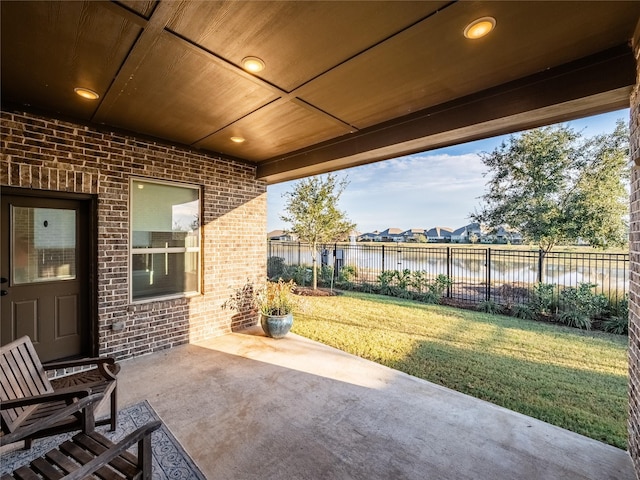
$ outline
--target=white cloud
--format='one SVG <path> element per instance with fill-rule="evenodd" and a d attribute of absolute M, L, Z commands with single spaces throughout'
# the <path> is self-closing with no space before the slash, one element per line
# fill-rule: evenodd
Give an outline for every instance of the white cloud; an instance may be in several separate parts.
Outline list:
<path fill-rule="evenodd" d="M 347 177 L 350 183 L 343 195 L 340 206 L 357 225 L 360 231 L 381 230 L 389 227 L 406 228 L 428 228 L 438 225 L 457 227 L 466 224 L 468 215 L 477 204 L 476 198 L 483 193 L 485 181 L 482 175 L 484 167 L 477 153 L 454 155 L 440 153 L 412 155 L 338 172 L 339 177 Z M 284 207 L 284 201 L 281 197 L 282 193 L 290 190 L 292 183 L 271 186 L 268 191 L 269 213 L 269 231 L 283 226 L 278 216 Z"/>

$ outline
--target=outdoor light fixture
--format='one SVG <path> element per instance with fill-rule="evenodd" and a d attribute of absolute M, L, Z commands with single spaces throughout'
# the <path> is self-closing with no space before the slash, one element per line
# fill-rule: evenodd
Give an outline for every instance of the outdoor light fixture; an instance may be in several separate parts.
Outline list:
<path fill-rule="evenodd" d="M 232 136 L 234 137 L 230 137 L 230 140 L 235 143 L 241 143 L 245 142 L 245 138 L 238 136 Z"/>
<path fill-rule="evenodd" d="M 477 39 L 482 37 L 488 34 L 495 28 L 496 22 L 495 18 L 491 17 L 482 17 L 470 23 L 464 30 L 464 37 L 471 39 Z"/>
<path fill-rule="evenodd" d="M 80 87 L 76 87 L 75 89 L 74 87 L 74 92 L 78 95 L 84 98 L 91 100 L 95 100 L 99 98 L 99 94 L 96 92 L 90 89 Z"/>
<path fill-rule="evenodd" d="M 242 65 L 244 69 L 252 73 L 257 73 L 261 71 L 266 67 L 264 61 L 257 57 L 249 57 L 245 57 L 242 61 Z"/>

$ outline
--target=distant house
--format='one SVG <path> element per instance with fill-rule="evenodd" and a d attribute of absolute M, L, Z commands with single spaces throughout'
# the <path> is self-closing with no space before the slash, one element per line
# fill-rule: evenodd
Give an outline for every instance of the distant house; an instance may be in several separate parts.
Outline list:
<path fill-rule="evenodd" d="M 456 243 L 473 243 L 475 237 L 475 241 L 479 242 L 483 236 L 483 232 L 479 223 L 471 223 L 465 226 L 459 228 L 453 231 L 451 237 L 451 242 Z"/>
<path fill-rule="evenodd" d="M 380 240 L 376 241 L 389 242 L 404 242 L 403 232 L 401 229 L 395 228 L 389 228 L 379 233 Z"/>
<path fill-rule="evenodd" d="M 449 242 L 456 243 L 511 244 L 522 244 L 523 238 L 519 232 L 513 229 L 501 226 L 492 232 L 478 223 L 474 222 L 454 230 L 448 227 L 434 227 L 428 230 L 417 228 L 408 229 L 403 231 L 397 228 L 389 228 L 381 232 L 377 230 L 363 234 L 359 234 L 355 237 L 358 242 L 417 242 L 426 240 L 431 243 L 445 243 Z M 352 233 L 350 238 L 356 234 Z"/>
<path fill-rule="evenodd" d="M 428 242 L 438 243 L 451 242 L 451 239 L 453 231 L 450 227 L 434 227 L 430 229 L 425 233 L 427 238 Z"/>
<path fill-rule="evenodd" d="M 495 234 L 496 243 L 513 244 L 522 244 L 522 235 L 518 231 L 511 229 L 507 227 L 500 226 L 497 230 Z"/>
<path fill-rule="evenodd" d="M 403 241 L 408 242 L 418 242 L 426 238 L 424 229 L 417 228 L 413 228 L 405 231 L 401 234 L 404 239 Z"/>
<path fill-rule="evenodd" d="M 362 234 L 357 236 L 357 241 L 362 242 L 370 242 L 377 241 L 376 238 L 379 238 L 380 232 L 379 234 L 378 230 L 374 230 L 373 232 L 370 232 Z"/>
<path fill-rule="evenodd" d="M 297 241 L 297 237 L 293 234 L 286 232 L 282 230 L 275 230 L 268 233 L 267 237 L 269 241 L 281 241 L 286 242 Z"/>

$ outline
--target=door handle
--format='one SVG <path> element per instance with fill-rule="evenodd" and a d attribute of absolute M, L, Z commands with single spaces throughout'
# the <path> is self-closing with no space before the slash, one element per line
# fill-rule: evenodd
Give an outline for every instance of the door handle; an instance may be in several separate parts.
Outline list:
<path fill-rule="evenodd" d="M 4 277 L 0 277 L 0 283 L 7 283 L 8 281 L 8 279 Z"/>
<path fill-rule="evenodd" d="M 8 291 L 6 290 L 0 290 L 0 296 L 4 296 L 8 294 Z"/>

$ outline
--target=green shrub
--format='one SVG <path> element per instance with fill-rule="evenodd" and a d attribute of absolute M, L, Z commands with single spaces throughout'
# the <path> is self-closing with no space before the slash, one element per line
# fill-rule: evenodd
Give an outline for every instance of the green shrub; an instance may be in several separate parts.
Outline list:
<path fill-rule="evenodd" d="M 428 285 L 428 291 L 439 296 L 441 298 L 445 294 L 447 290 L 452 284 L 452 280 L 448 276 L 443 274 L 439 274 L 433 282 Z"/>
<path fill-rule="evenodd" d="M 439 303 L 448 288 L 452 283 L 448 276 L 441 274 L 431 281 L 428 277 L 425 271 L 417 271 L 411 272 L 408 268 L 401 271 L 394 271 L 390 270 L 382 272 L 378 277 L 379 286 L 379 293 L 390 296 L 406 299 L 414 299 L 422 302 L 435 304 Z"/>
<path fill-rule="evenodd" d="M 628 328 L 629 324 L 628 317 L 618 316 L 614 316 L 607 319 L 602 322 L 602 328 L 605 332 L 622 335 L 628 334 Z"/>
<path fill-rule="evenodd" d="M 286 272 L 287 266 L 283 257 L 272 256 L 267 259 L 267 278 L 276 280 L 282 276 Z"/>
<path fill-rule="evenodd" d="M 318 270 L 318 283 L 323 286 L 327 286 L 331 285 L 334 273 L 334 270 L 332 266 L 322 265 Z"/>
<path fill-rule="evenodd" d="M 606 332 L 617 334 L 628 334 L 628 327 L 629 323 L 628 318 L 628 294 L 623 299 L 618 302 L 614 309 L 613 315 L 602 322 L 602 329 Z"/>
<path fill-rule="evenodd" d="M 591 302 L 593 311 L 593 316 L 602 316 L 610 313 L 611 309 L 611 305 L 610 301 L 607 296 L 601 293 L 594 295 Z"/>
<path fill-rule="evenodd" d="M 355 267 L 346 265 L 340 268 L 338 278 L 340 282 L 353 282 L 357 276 L 357 271 Z"/>
<path fill-rule="evenodd" d="M 282 277 L 286 281 L 293 280 L 296 284 L 302 287 L 306 286 L 310 284 L 312 279 L 312 269 L 305 265 L 292 265 L 287 268 Z"/>
<path fill-rule="evenodd" d="M 591 317 L 587 315 L 580 311 L 572 310 L 566 310 L 559 313 L 558 318 L 560 322 L 568 326 L 577 328 L 581 329 L 590 330 L 592 325 L 592 321 Z"/>
<path fill-rule="evenodd" d="M 355 289 L 364 293 L 380 294 L 381 292 L 381 288 L 379 284 L 374 284 L 366 282 L 364 282 L 355 288 Z"/>
<path fill-rule="evenodd" d="M 411 273 L 410 285 L 414 291 L 418 293 L 422 293 L 426 290 L 429 283 L 426 271 L 415 271 Z"/>
<path fill-rule="evenodd" d="M 380 293 L 384 295 L 395 296 L 397 291 L 395 285 L 396 271 L 389 270 L 381 272 L 378 278 L 378 282 L 380 285 Z"/>
<path fill-rule="evenodd" d="M 539 283 L 534 286 L 533 292 L 533 296 L 528 305 L 534 315 L 549 315 L 553 313 L 555 284 Z"/>
<path fill-rule="evenodd" d="M 526 304 L 515 304 L 511 309 L 511 314 L 515 317 L 520 319 L 529 320 L 536 320 L 536 314 L 530 306 Z"/>
<path fill-rule="evenodd" d="M 442 297 L 431 291 L 420 293 L 415 293 L 415 299 L 423 303 L 432 304 L 436 304 L 440 303 Z"/>
<path fill-rule="evenodd" d="M 438 274 L 434 280 L 425 279 L 423 282 L 423 286 L 426 291 L 419 294 L 417 299 L 425 303 L 434 304 L 439 304 L 446 293 L 447 289 L 451 286 L 452 282 L 450 278 L 443 274 Z"/>
<path fill-rule="evenodd" d="M 502 306 L 494 301 L 492 300 L 486 300 L 477 305 L 477 310 L 485 313 L 494 314 L 498 314 L 502 312 Z"/>
<path fill-rule="evenodd" d="M 623 298 L 610 301 L 611 307 L 610 309 L 612 316 L 621 316 L 628 319 L 628 294 L 625 294 Z"/>
<path fill-rule="evenodd" d="M 395 271 L 395 277 L 394 282 L 395 292 L 394 296 L 405 299 L 413 299 L 413 293 L 409 289 L 411 282 L 411 272 L 409 269 L 405 269 L 401 271 Z"/>
<path fill-rule="evenodd" d="M 569 326 L 588 330 L 591 329 L 593 318 L 605 312 L 609 304 L 608 299 L 602 294 L 594 294 L 591 290 L 597 286 L 591 283 L 580 283 L 577 288 L 573 287 L 568 287 L 561 292 L 559 305 L 561 310 L 558 316 L 559 321 Z"/>

